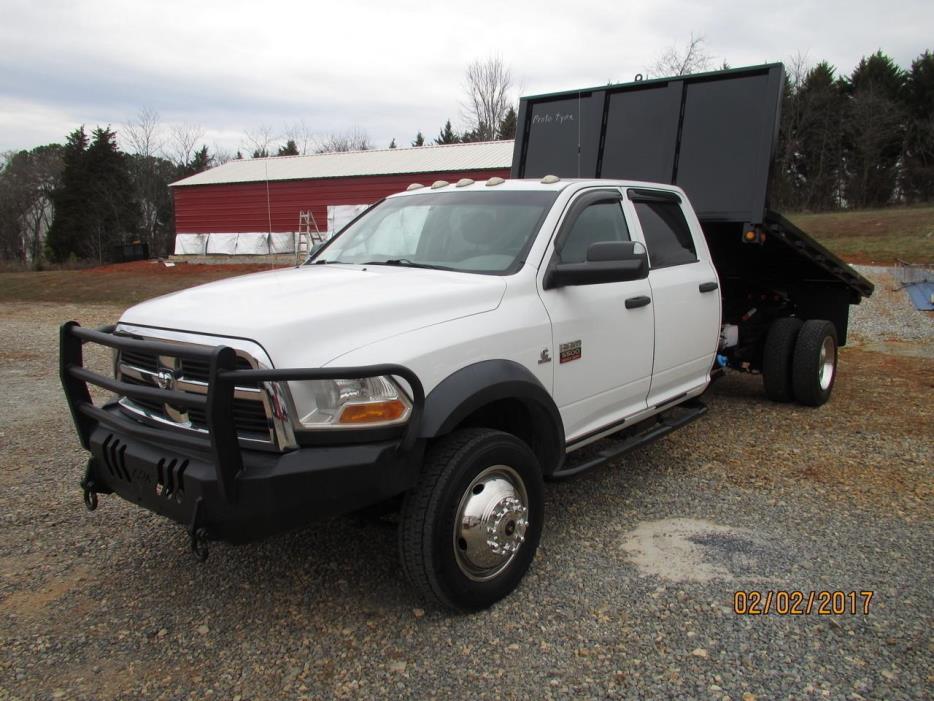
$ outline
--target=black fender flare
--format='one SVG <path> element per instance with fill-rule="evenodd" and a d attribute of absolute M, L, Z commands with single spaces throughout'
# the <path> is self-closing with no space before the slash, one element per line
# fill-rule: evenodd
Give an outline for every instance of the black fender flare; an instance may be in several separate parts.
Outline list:
<path fill-rule="evenodd" d="M 540 444 L 532 447 L 542 463 L 543 472 L 548 476 L 559 468 L 564 458 L 565 437 L 563 423 L 559 411 L 547 389 L 527 368 L 514 361 L 499 359 L 478 362 L 456 371 L 432 389 L 426 398 L 419 438 L 430 439 L 449 433 L 473 413 L 494 402 L 508 399 L 520 401 L 528 410 L 533 423 L 532 429 Z"/>

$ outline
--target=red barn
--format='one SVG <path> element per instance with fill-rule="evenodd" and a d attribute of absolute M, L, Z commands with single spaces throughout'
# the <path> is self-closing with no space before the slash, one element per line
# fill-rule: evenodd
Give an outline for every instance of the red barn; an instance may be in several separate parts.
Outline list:
<path fill-rule="evenodd" d="M 253 255 L 293 252 L 302 212 L 310 212 L 310 230 L 332 233 L 339 229 L 362 208 L 390 194 L 404 190 L 413 182 L 428 184 L 437 180 L 457 181 L 462 178 L 483 179 L 509 176 L 513 153 L 514 141 L 489 142 L 242 160 L 235 160 L 172 184 L 175 200 L 176 234 L 175 255 Z"/>

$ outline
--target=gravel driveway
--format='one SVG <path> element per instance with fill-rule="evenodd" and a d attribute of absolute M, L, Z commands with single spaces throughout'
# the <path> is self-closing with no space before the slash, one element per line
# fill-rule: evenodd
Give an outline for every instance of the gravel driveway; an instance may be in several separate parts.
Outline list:
<path fill-rule="evenodd" d="M 68 317 L 96 324 L 116 318 L 118 308 L 0 304 L 0 449 L 0 699 L 67 698 L 259 699 L 344 697 L 473 698 L 604 697 L 928 699 L 934 680 L 931 627 L 934 612 L 931 406 L 934 359 L 846 348 L 834 400 L 819 410 L 766 402 L 757 377 L 730 375 L 710 389 L 708 417 L 589 476 L 546 488 L 547 519 L 540 554 L 519 591 L 487 612 L 462 617 L 424 608 L 400 578 L 393 525 L 342 519 L 245 547 L 215 545 L 206 564 L 193 561 L 183 529 L 110 496 L 93 515 L 84 511 L 77 486 L 85 457 L 78 446 L 56 378 L 57 324 Z M 868 615 L 738 615 L 732 610 L 735 591 L 874 591 Z"/>

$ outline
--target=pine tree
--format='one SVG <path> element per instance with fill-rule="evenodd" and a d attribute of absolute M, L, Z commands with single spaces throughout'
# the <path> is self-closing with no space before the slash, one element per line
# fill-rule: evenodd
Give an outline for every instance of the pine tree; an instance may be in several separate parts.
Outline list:
<path fill-rule="evenodd" d="M 178 170 L 178 178 L 184 178 L 207 170 L 212 167 L 212 158 L 205 144 L 201 148 L 195 151 L 190 161 L 181 166 Z"/>
<path fill-rule="evenodd" d="M 438 145 L 458 144 L 461 140 L 457 133 L 453 129 L 450 120 L 447 120 L 444 126 L 439 133 L 439 136 L 434 139 L 434 143 Z"/>
<path fill-rule="evenodd" d="M 90 238 L 91 225 L 87 204 L 91 198 L 91 183 L 87 172 L 86 153 L 88 146 L 88 138 L 83 125 L 68 135 L 63 153 L 63 169 L 60 183 L 53 191 L 51 197 L 55 212 L 54 218 L 46 239 L 47 257 L 54 262 L 62 262 L 73 256 L 77 257 L 84 252 L 86 240 Z"/>
<path fill-rule="evenodd" d="M 296 143 L 293 139 L 289 139 L 284 146 L 279 147 L 278 151 L 277 156 L 295 156 L 299 155 L 299 151 Z"/>
<path fill-rule="evenodd" d="M 424 145 L 425 141 L 424 137 L 421 131 L 418 131 L 417 135 L 415 139 L 411 145 L 414 147 L 420 147 Z"/>
<path fill-rule="evenodd" d="M 502 140 L 508 140 L 515 139 L 517 128 L 517 115 L 514 107 L 510 107 L 497 126 L 497 139 Z"/>
<path fill-rule="evenodd" d="M 841 205 L 841 191 L 845 174 L 843 160 L 843 130 L 846 101 L 843 82 L 835 78 L 835 68 L 827 62 L 821 62 L 807 73 L 798 94 L 800 117 L 796 135 L 797 140 L 795 166 L 801 190 L 800 208 L 813 211 L 821 211 L 835 208 Z"/>
<path fill-rule="evenodd" d="M 396 141 L 393 137 L 388 148 L 391 149 L 396 149 L 397 147 Z"/>
<path fill-rule="evenodd" d="M 913 61 L 908 75 L 905 96 L 907 119 L 903 177 L 903 189 L 908 202 L 929 202 L 934 200 L 934 55 L 930 51 L 926 51 Z"/>
<path fill-rule="evenodd" d="M 140 213 L 128 167 L 126 155 L 119 150 L 116 143 L 116 133 L 109 128 L 95 128 L 90 144 L 85 153 L 86 172 L 90 180 L 91 198 L 87 204 L 90 216 L 90 227 L 81 249 L 75 253 L 86 258 L 96 258 L 99 262 L 112 259 L 114 245 L 133 240 L 139 232 Z"/>
<path fill-rule="evenodd" d="M 903 103 L 906 74 L 889 57 L 879 51 L 867 58 L 863 57 L 846 84 L 849 100 L 844 130 L 844 141 L 846 165 L 846 198 L 849 205 L 857 207 L 883 206 L 891 202 L 895 194 L 898 162 L 903 150 L 904 138 L 904 116 Z"/>
<path fill-rule="evenodd" d="M 769 188 L 770 206 L 780 209 L 789 209 L 796 210 L 800 208 L 799 192 L 798 163 L 800 154 L 798 145 L 800 120 L 800 85 L 795 85 L 787 72 L 784 77 L 778 145 L 770 178 Z"/>
<path fill-rule="evenodd" d="M 463 132 L 460 137 L 460 141 L 463 143 L 468 143 L 481 142 L 486 140 L 481 132 L 475 129 L 473 130 L 468 130 Z"/>

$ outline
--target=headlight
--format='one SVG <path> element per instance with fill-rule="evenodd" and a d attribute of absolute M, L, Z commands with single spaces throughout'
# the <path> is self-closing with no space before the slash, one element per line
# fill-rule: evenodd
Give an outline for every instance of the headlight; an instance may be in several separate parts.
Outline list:
<path fill-rule="evenodd" d="M 412 405 L 407 396 L 389 376 L 369 378 L 329 380 L 318 380 L 293 384 L 293 394 L 302 414 L 299 422 L 303 428 L 346 428 L 384 426 L 404 423 L 409 417 Z"/>

